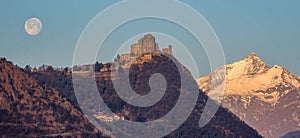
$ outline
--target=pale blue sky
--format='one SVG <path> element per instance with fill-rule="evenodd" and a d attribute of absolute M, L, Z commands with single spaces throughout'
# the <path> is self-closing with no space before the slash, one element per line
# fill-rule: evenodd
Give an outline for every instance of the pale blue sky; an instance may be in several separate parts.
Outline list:
<path fill-rule="evenodd" d="M 56 66 L 70 66 L 72 63 L 73 52 L 77 41 L 84 28 L 91 19 L 100 12 L 109 6 L 117 2 L 112 0 L 94 0 L 86 1 L 72 0 L 58 1 L 60 0 L 44 1 L 29 0 L 23 1 L 20 0 L 16 1 L 5 0 L 0 2 L 0 56 L 5 57 L 17 64 L 21 66 L 29 65 L 34 66 L 38 66 L 44 64 L 50 64 Z M 231 63 L 247 56 L 250 52 L 254 52 L 258 55 L 271 66 L 274 64 L 278 64 L 286 68 L 296 75 L 300 75 L 300 54 L 297 53 L 300 51 L 300 1 L 296 0 L 289 0 L 285 1 L 281 0 L 263 1 L 259 0 L 247 1 L 231 1 L 211 0 L 207 1 L 191 0 L 182 0 L 186 3 L 191 6 L 203 15 L 210 23 L 219 37 L 224 49 L 227 63 Z M 43 23 L 43 29 L 39 35 L 35 36 L 29 36 L 24 30 L 24 22 L 31 17 L 39 17 Z M 209 72 L 209 68 L 205 59 L 198 61 L 203 65 L 199 71 L 201 76 Z M 174 56 L 185 57 L 179 53 Z M 200 55 L 205 53 L 199 51 Z"/>

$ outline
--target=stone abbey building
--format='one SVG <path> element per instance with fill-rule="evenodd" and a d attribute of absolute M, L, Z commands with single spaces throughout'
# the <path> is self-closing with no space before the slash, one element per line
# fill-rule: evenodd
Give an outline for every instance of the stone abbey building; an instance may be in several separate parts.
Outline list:
<path fill-rule="evenodd" d="M 73 67 L 73 70 L 82 71 L 91 71 L 108 72 L 114 70 L 118 70 L 122 67 L 123 68 L 129 68 L 132 62 L 133 63 L 138 63 L 139 61 L 135 60 L 142 55 L 141 59 L 142 61 L 151 60 L 152 58 L 152 53 L 157 53 L 157 54 L 161 53 L 171 55 L 172 57 L 172 47 L 170 44 L 167 48 L 163 48 L 161 51 L 158 44 L 155 40 L 155 37 L 151 34 L 146 34 L 146 35 L 139 39 L 137 43 L 136 44 L 132 44 L 130 48 L 130 53 L 126 54 L 118 55 L 113 62 L 111 62 L 104 64 L 98 65 L 100 69 L 96 69 L 95 67 L 96 65 L 95 64 L 89 65 L 84 65 L 76 67 L 77 68 Z"/>
<path fill-rule="evenodd" d="M 148 53 L 154 53 L 158 52 L 166 54 L 172 55 L 172 46 L 170 45 L 166 48 L 162 49 L 162 52 L 159 48 L 159 47 L 158 43 L 155 41 L 155 37 L 151 34 L 147 34 L 142 38 L 140 38 L 136 44 L 132 44 L 130 48 L 130 53 L 128 54 L 123 54 L 120 56 L 119 56 L 117 60 L 118 60 L 122 63 L 125 64 L 131 61 L 132 61 L 143 54 Z M 150 56 L 149 58 L 151 58 Z"/>

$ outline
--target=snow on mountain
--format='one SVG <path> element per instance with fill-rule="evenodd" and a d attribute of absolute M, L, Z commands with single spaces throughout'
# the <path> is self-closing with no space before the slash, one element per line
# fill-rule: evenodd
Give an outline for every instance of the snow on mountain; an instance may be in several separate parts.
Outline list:
<path fill-rule="evenodd" d="M 292 74 L 284 68 L 278 65 L 274 65 L 273 67 L 270 67 L 264 62 L 254 53 L 250 53 L 248 57 L 235 63 L 226 65 L 226 83 L 224 95 L 239 95 L 248 97 L 255 96 L 268 103 L 275 105 L 280 96 L 282 96 L 287 93 L 291 89 L 300 87 L 300 82 L 297 77 Z M 218 87 L 222 86 L 217 83 L 211 83 L 215 80 L 222 79 L 215 76 L 218 75 L 214 75 L 219 71 L 215 71 L 215 72 L 207 76 L 200 78 L 196 80 L 200 88 L 204 91 L 209 95 L 213 95 L 213 94 L 218 92 Z M 286 88 L 283 94 L 277 91 L 268 92 L 268 89 L 275 87 L 280 85 Z M 218 84 L 213 86 L 212 84 Z M 248 103 L 245 101 L 245 105 Z"/>
<path fill-rule="evenodd" d="M 248 57 L 235 63 L 229 64 L 219 68 L 209 75 L 196 80 L 200 88 L 209 96 L 213 98 L 217 94 L 222 93 L 221 88 L 223 83 L 225 83 L 224 95 L 222 102 L 222 106 L 228 109 L 235 114 L 241 119 L 254 128 L 265 137 L 279 137 L 291 131 L 300 130 L 300 89 L 300 77 L 294 75 L 284 68 L 278 65 L 275 65 L 271 67 L 261 60 L 255 53 L 251 53 Z M 226 80 L 224 75 L 220 75 L 223 67 L 226 67 Z M 221 83 L 215 83 L 217 82 L 223 82 Z"/>

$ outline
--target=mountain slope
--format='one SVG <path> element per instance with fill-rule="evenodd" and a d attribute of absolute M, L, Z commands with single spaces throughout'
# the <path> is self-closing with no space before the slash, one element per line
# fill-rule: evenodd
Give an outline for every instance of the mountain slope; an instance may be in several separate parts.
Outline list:
<path fill-rule="evenodd" d="M 180 86 L 178 74 L 172 62 L 167 57 L 160 54 L 152 54 L 152 60 L 146 61 L 142 60 L 143 56 L 139 58 L 137 63 L 132 65 L 130 69 L 130 82 L 133 89 L 140 94 L 146 94 L 150 89 L 148 83 L 148 79 L 153 73 L 160 72 L 167 78 L 168 87 L 165 95 L 158 104 L 156 104 L 150 108 L 138 108 L 128 104 L 118 97 L 111 80 L 116 78 L 110 76 L 110 71 L 99 73 L 95 73 L 99 91 L 103 100 L 113 112 L 118 115 L 124 115 L 124 118 L 128 120 L 140 122 L 154 120 L 159 118 L 170 110 L 174 105 L 180 93 L 178 89 L 173 89 Z M 205 127 L 201 128 L 198 126 L 198 122 L 202 113 L 207 100 L 207 96 L 200 92 L 196 106 L 187 120 L 177 129 L 165 137 L 260 137 L 258 133 L 234 115 L 224 108 L 220 108 L 210 122 Z M 49 76 L 54 76 L 47 73 L 40 72 L 33 75 L 41 81 L 38 82 L 45 82 L 45 84 L 60 87 L 59 85 L 53 85 L 55 82 L 44 80 Z M 54 73 L 62 76 L 57 76 L 57 78 L 64 78 L 60 79 L 49 78 L 54 81 L 57 80 L 58 84 L 67 81 L 72 81 L 70 76 L 61 77 L 64 75 L 60 73 Z M 186 68 L 184 73 L 186 77 L 182 78 L 187 81 L 191 81 L 192 85 L 196 85 L 196 83 Z M 85 105 L 89 105 L 89 99 Z M 64 88 L 70 90 L 73 88 Z M 67 85 L 65 86 L 72 87 L 71 85 Z M 74 95 L 69 97 L 75 97 Z M 55 88 L 58 89 L 62 88 Z"/>
<path fill-rule="evenodd" d="M 295 130 L 300 130 L 300 123 L 299 119 L 300 113 L 299 111 L 300 107 L 300 95 L 299 91 L 300 85 L 299 77 L 293 75 L 284 68 L 277 65 L 270 67 L 265 63 L 255 54 L 251 53 L 248 57 L 235 63 L 226 65 L 226 83 L 223 101 L 222 102 L 222 106 L 228 109 L 255 129 L 265 137 L 279 137 L 288 132 Z M 219 78 L 212 78 L 213 74 L 197 79 L 198 86 L 208 95 L 211 96 L 216 93 L 215 89 L 221 86 L 211 86 L 210 80 L 211 81 Z"/>
<path fill-rule="evenodd" d="M 58 135 L 67 136 L 101 136 L 93 126 L 89 122 L 78 109 L 75 108 L 66 98 L 61 96 L 55 89 L 39 85 L 37 81 L 26 73 L 23 70 L 2 58 L 0 58 L 0 130 L 0 134 L 4 137 L 30 137 L 53 136 L 60 136 Z"/>

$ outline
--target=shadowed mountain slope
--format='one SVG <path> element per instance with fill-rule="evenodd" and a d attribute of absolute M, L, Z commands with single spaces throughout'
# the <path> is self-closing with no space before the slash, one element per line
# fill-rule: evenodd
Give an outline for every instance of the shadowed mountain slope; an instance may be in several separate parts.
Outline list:
<path fill-rule="evenodd" d="M 189 85 L 197 85 L 187 69 L 183 66 L 175 59 L 173 61 L 178 62 L 180 66 L 184 71 L 184 78 L 178 77 L 178 73 L 174 64 L 168 57 L 161 54 L 153 53 L 150 60 L 145 60 L 145 55 L 143 55 L 137 59 L 135 63 L 129 68 L 129 74 L 130 84 L 133 90 L 137 93 L 143 95 L 147 94 L 150 90 L 148 83 L 150 76 L 155 73 L 161 73 L 166 78 L 168 85 L 166 92 L 160 101 L 153 106 L 144 108 L 133 106 L 123 101 L 117 94 L 113 86 L 112 80 L 120 79 L 114 75 L 111 75 L 111 71 L 101 72 L 96 72 L 95 76 L 100 94 L 105 103 L 114 113 L 123 117 L 128 120 L 140 122 L 149 121 L 159 118 L 169 112 L 176 102 L 180 94 L 180 78 L 192 83 Z M 191 114 L 185 122 L 177 129 L 165 137 L 260 137 L 258 133 L 234 115 L 224 108 L 220 108 L 209 123 L 201 129 L 198 125 L 198 123 L 202 113 L 208 97 L 200 91 L 197 103 Z M 72 95 L 72 85 L 64 85 L 71 88 L 61 88 L 61 85 L 53 85 L 56 83 L 60 84 L 64 82 L 68 83 L 72 80 L 71 76 L 65 75 L 60 72 L 53 73 L 57 75 L 51 75 L 45 72 L 34 73 L 34 75 L 39 81 L 51 86 L 52 87 L 59 87 L 55 89 L 65 89 L 67 93 L 66 95 Z M 87 100 L 84 105 L 92 105 L 91 100 Z M 122 69 L 120 71 L 124 71 L 127 69 Z M 73 98 L 76 96 L 71 96 L 69 98 Z M 70 99 L 70 101 L 75 101 L 74 99 Z M 90 87 L 87 83 L 86 87 Z M 55 79 L 60 78 L 62 79 Z"/>

